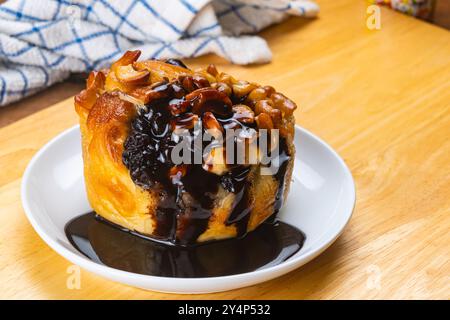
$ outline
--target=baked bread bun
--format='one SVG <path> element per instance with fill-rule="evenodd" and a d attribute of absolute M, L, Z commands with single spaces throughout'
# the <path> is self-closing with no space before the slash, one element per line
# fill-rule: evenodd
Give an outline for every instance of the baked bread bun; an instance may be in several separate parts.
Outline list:
<path fill-rule="evenodd" d="M 138 61 L 140 51 L 128 51 L 108 70 L 92 71 L 87 81 L 87 88 L 75 96 L 75 108 L 80 120 L 85 180 L 89 202 L 97 214 L 114 224 L 150 238 L 185 245 L 242 236 L 251 231 L 270 217 L 275 217 L 288 193 L 293 168 L 294 150 L 293 140 L 295 103 L 271 87 L 238 80 L 227 74 L 218 72 L 213 65 L 198 71 L 189 70 L 179 59 Z M 230 145 L 225 146 L 209 142 L 210 149 L 206 150 L 204 141 L 200 142 L 201 149 L 199 157 L 195 138 L 202 134 L 208 136 L 212 142 L 220 141 L 221 134 Z M 268 156 L 277 155 L 268 163 L 264 162 L 260 144 L 263 129 L 268 129 Z M 179 155 L 191 161 L 175 162 L 173 155 L 182 138 L 189 142 Z M 239 152 L 230 152 L 240 146 L 245 146 L 239 162 L 235 163 Z M 225 134 L 234 129 L 241 132 L 231 139 Z M 270 167 L 272 174 L 262 173 Z"/>

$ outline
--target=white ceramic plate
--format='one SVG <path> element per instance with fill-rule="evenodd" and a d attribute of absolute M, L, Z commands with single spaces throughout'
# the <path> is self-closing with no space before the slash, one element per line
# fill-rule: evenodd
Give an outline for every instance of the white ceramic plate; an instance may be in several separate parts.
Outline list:
<path fill-rule="evenodd" d="M 334 150 L 321 140 L 304 129 L 297 127 L 295 142 L 297 151 L 295 161 L 293 180 L 287 203 L 278 215 L 281 220 L 297 227 L 306 234 L 306 240 L 302 249 L 296 254 L 281 264 L 252 272 L 222 277 L 204 278 L 173 278 L 149 276 L 118 270 L 92 261 L 76 250 L 69 242 L 64 231 L 65 224 L 75 217 L 91 210 L 86 196 L 82 168 L 81 144 L 79 127 L 76 126 L 60 134 L 41 149 L 33 158 L 26 169 L 22 183 L 22 200 L 24 209 L 29 220 L 42 239 L 58 253 L 73 263 L 89 271 L 115 281 L 150 290 L 177 293 L 205 293 L 229 290 L 252 285 L 269 280 L 287 273 L 301 266 L 316 257 L 334 242 L 341 233 L 351 217 L 355 200 L 354 183 L 350 172 L 344 162 Z"/>

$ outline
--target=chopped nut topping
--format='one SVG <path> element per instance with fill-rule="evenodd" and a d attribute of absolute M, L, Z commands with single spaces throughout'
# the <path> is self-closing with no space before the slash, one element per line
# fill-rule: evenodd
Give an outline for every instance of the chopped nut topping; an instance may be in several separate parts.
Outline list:
<path fill-rule="evenodd" d="M 218 81 L 218 82 L 222 82 L 227 84 L 227 85 L 231 87 L 233 83 L 234 83 L 238 82 L 231 76 L 225 73 L 221 73 L 216 77 Z"/>
<path fill-rule="evenodd" d="M 261 87 L 258 87 L 250 92 L 247 98 L 249 101 L 253 103 L 257 101 L 262 100 L 267 98 L 267 93 L 265 89 Z"/>
<path fill-rule="evenodd" d="M 263 87 L 266 92 L 266 95 L 269 97 L 274 93 L 276 92 L 274 88 L 271 86 L 265 86 Z"/>
<path fill-rule="evenodd" d="M 210 83 L 207 79 L 200 75 L 196 75 L 192 76 L 183 76 L 179 77 L 179 81 L 180 81 L 182 87 L 188 92 L 194 91 L 194 90 L 206 87 L 210 87 Z"/>
<path fill-rule="evenodd" d="M 194 75 L 192 79 L 197 88 L 201 88 L 210 87 L 210 84 L 208 80 L 202 76 L 200 75 Z"/>
<path fill-rule="evenodd" d="M 137 50 L 133 51 L 128 51 L 118 60 L 114 63 L 112 64 L 111 69 L 113 71 L 114 71 L 120 66 L 124 66 L 129 65 L 133 63 L 138 60 L 139 56 L 141 55 L 141 51 Z"/>
<path fill-rule="evenodd" d="M 297 107 L 295 103 L 291 100 L 282 94 L 280 93 L 275 93 L 270 96 L 274 103 L 275 107 L 279 109 L 285 114 L 288 116 L 292 115 L 294 111 Z"/>
<path fill-rule="evenodd" d="M 169 97 L 171 91 L 171 86 L 167 82 L 163 81 L 163 82 L 156 83 L 152 85 L 150 85 L 143 87 L 139 87 L 133 90 L 129 93 L 131 96 L 140 100 L 145 104 L 147 104 L 153 100 L 165 98 Z"/>
<path fill-rule="evenodd" d="M 222 135 L 223 131 L 223 129 L 215 117 L 213 113 L 209 112 L 205 112 L 203 115 L 202 119 L 204 127 L 206 128 L 211 135 L 217 139 Z"/>
<path fill-rule="evenodd" d="M 281 123 L 282 115 L 280 110 L 273 107 L 273 102 L 270 100 L 259 100 L 261 101 L 257 101 L 254 107 L 255 113 L 257 115 L 264 113 L 268 114 L 271 117 L 272 121 L 276 128 L 280 128 L 279 127 Z"/>
<path fill-rule="evenodd" d="M 180 77 L 181 84 L 184 89 L 189 92 L 196 90 L 197 88 L 194 83 L 193 78 L 190 76 L 184 76 Z"/>
<path fill-rule="evenodd" d="M 213 76 L 217 76 L 218 75 L 218 71 L 216 67 L 214 66 L 216 65 L 211 64 L 208 66 L 206 71 Z"/>
<path fill-rule="evenodd" d="M 257 85 L 249 82 L 240 80 L 236 83 L 232 85 L 233 93 L 238 97 L 242 97 L 248 94 L 257 87 Z"/>
<path fill-rule="evenodd" d="M 237 104 L 239 105 L 234 105 L 232 108 L 234 114 L 233 117 L 237 120 L 241 122 L 246 124 L 253 123 L 255 114 L 251 108 L 247 106 L 242 104 Z"/>
<path fill-rule="evenodd" d="M 274 127 L 271 117 L 268 114 L 264 113 L 262 113 L 255 117 L 255 119 L 259 128 L 262 129 L 266 129 L 270 130 L 275 128 Z"/>
<path fill-rule="evenodd" d="M 232 90 L 230 86 L 223 82 L 216 82 L 211 84 L 211 86 L 215 89 L 226 94 L 227 96 L 231 96 L 232 92 Z"/>
<path fill-rule="evenodd" d="M 273 106 L 273 102 L 270 100 L 260 100 L 255 103 L 254 108 L 255 114 L 258 115 L 261 113 L 265 113 L 269 114 L 274 110 Z"/>
<path fill-rule="evenodd" d="M 179 61 L 163 63 L 155 60 L 137 61 L 140 55 L 140 50 L 126 52 L 117 62 L 113 63 L 109 71 L 91 73 L 87 83 L 87 89 L 82 91 L 75 99 L 78 106 L 89 109 L 103 92 L 118 91 L 143 105 L 148 104 L 156 100 L 167 99 L 170 113 L 174 116 L 179 118 L 173 128 L 191 128 L 201 116 L 206 126 L 219 130 L 238 128 L 245 124 L 256 124 L 259 128 L 270 129 L 274 128 L 279 129 L 282 136 L 293 135 L 293 122 L 291 117 L 297 106 L 294 102 L 270 86 L 260 86 L 254 83 L 236 79 L 227 73 L 219 72 L 214 64 L 195 72 L 187 68 Z M 215 116 L 236 120 L 225 123 L 218 122 Z M 180 117 L 186 113 L 192 114 L 186 118 Z"/>
<path fill-rule="evenodd" d="M 148 83 L 150 72 L 146 70 L 143 70 L 139 71 L 135 70 L 131 64 L 129 65 L 116 67 L 118 68 L 114 71 L 119 81 L 123 82 L 127 84 L 136 85 L 142 85 Z"/>
<path fill-rule="evenodd" d="M 191 101 L 192 107 L 192 112 L 198 114 L 202 114 L 205 112 L 210 111 L 214 113 L 225 115 L 229 113 L 231 109 L 232 103 L 229 97 L 225 94 L 215 89 L 210 87 L 198 89 L 186 95 L 185 100 Z"/>

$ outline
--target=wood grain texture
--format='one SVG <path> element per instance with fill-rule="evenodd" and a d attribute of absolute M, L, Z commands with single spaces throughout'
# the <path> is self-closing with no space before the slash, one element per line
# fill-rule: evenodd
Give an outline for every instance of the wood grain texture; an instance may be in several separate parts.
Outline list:
<path fill-rule="evenodd" d="M 231 65 L 218 58 L 209 56 L 187 62 L 192 66 L 213 62 L 221 69 L 242 78 L 273 85 L 301 105 L 296 114 L 298 123 L 323 138 L 340 153 L 350 168 L 356 182 L 357 202 L 353 218 L 341 237 L 325 253 L 303 267 L 284 276 L 255 286 L 217 294 L 187 296 L 196 299 L 207 298 L 254 299 L 309 298 L 450 298 L 450 39 L 450 32 L 387 9 L 382 9 L 382 30 L 370 31 L 365 28 L 365 3 L 353 0 L 320 1 L 322 11 L 318 20 L 294 19 L 263 32 L 274 53 L 273 63 L 261 66 L 244 67 Z M 50 249 L 36 234 L 24 215 L 20 200 L 21 175 L 33 154 L 52 137 L 78 122 L 70 99 L 0 129 L 0 294 L 0 298 L 169 299 L 187 297 L 145 291 L 108 281 L 85 271 L 81 272 L 81 290 L 70 290 L 66 288 L 68 262 Z"/>

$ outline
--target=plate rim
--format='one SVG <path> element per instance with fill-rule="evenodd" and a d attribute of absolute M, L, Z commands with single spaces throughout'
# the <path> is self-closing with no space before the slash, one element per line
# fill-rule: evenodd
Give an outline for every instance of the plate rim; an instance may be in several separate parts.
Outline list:
<path fill-rule="evenodd" d="M 28 202 L 28 187 L 31 174 L 36 163 L 43 154 L 55 143 L 59 140 L 72 133 L 72 131 L 79 130 L 79 125 L 73 126 L 63 131 L 51 139 L 32 157 L 27 166 L 22 177 L 20 193 L 22 206 L 26 216 L 33 228 L 45 243 L 57 253 L 69 261 L 89 271 L 116 282 L 129 283 L 124 280 L 128 278 L 133 278 L 132 282 L 142 283 L 142 287 L 138 284 L 130 284 L 147 290 L 154 290 L 160 292 L 183 294 L 195 294 L 225 291 L 253 285 L 271 280 L 298 268 L 312 260 L 330 247 L 343 232 L 348 224 L 353 214 L 356 202 L 356 191 L 354 179 L 349 168 L 339 154 L 329 145 L 323 140 L 308 130 L 296 124 L 294 129 L 300 131 L 315 140 L 331 153 L 338 161 L 343 170 L 345 177 L 350 183 L 350 201 L 345 213 L 345 218 L 339 227 L 339 231 L 332 236 L 326 237 L 322 244 L 316 249 L 292 259 L 289 259 L 277 265 L 262 269 L 244 273 L 217 277 L 183 278 L 165 277 L 139 274 L 127 271 L 116 269 L 93 261 L 86 257 L 81 256 L 73 252 L 49 236 L 36 220 Z M 251 282 L 250 284 L 240 285 L 235 285 L 228 289 L 224 289 L 200 291 L 168 291 L 146 288 L 144 284 L 154 281 L 170 281 L 178 281 L 181 287 L 188 285 L 197 284 L 198 286 L 205 281 L 225 284 L 229 281 L 238 282 L 241 280 L 247 280 Z M 263 280 L 259 279 L 248 279 L 249 277 L 263 278 Z"/>

